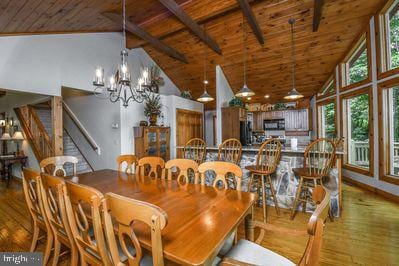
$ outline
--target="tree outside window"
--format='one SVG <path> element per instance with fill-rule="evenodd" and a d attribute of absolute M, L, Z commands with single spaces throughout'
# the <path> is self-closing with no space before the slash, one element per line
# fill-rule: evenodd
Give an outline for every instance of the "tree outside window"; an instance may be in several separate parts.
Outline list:
<path fill-rule="evenodd" d="M 390 58 L 390 69 L 393 69 L 399 67 L 399 2 L 397 2 L 395 6 L 390 10 L 389 15 L 389 38 Z"/>

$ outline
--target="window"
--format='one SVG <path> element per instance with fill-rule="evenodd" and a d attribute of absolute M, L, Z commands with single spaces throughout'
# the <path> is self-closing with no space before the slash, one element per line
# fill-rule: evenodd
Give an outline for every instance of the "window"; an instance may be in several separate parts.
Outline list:
<path fill-rule="evenodd" d="M 326 83 L 322 88 L 318 94 L 316 95 L 319 97 L 326 96 L 334 94 L 336 90 L 335 89 L 335 81 L 334 76 L 331 76 Z"/>
<path fill-rule="evenodd" d="M 382 122 L 379 126 L 380 134 L 382 137 L 380 140 L 380 159 L 382 162 L 380 171 L 381 179 L 388 182 L 392 182 L 399 185 L 399 78 L 392 80 L 397 83 L 392 85 L 392 81 L 386 82 L 380 90 L 379 93 L 379 104 L 381 107 L 381 111 L 379 119 Z"/>
<path fill-rule="evenodd" d="M 371 103 L 372 103 L 370 89 L 366 88 L 342 96 L 342 111 L 343 131 L 345 139 L 345 144 L 347 153 L 344 157 L 344 166 L 352 170 L 365 174 L 371 175 L 373 166 L 373 135 L 371 131 L 373 127 L 370 121 L 372 121 L 372 110 Z"/>
<path fill-rule="evenodd" d="M 329 100 L 321 103 L 318 103 L 317 111 L 318 123 L 318 136 L 322 138 L 336 138 L 336 107 L 335 100 Z"/>

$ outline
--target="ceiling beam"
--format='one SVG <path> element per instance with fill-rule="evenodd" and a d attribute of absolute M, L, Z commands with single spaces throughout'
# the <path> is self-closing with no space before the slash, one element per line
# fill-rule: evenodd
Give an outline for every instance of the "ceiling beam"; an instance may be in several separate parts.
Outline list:
<path fill-rule="evenodd" d="M 313 25 L 313 32 L 317 32 L 319 27 L 322 15 L 322 9 L 324 4 L 324 0 L 314 0 L 314 8 Z"/>
<path fill-rule="evenodd" d="M 167 45 L 138 26 L 132 22 L 126 20 L 126 30 L 139 37 L 146 41 L 159 51 L 173 58 L 185 63 L 189 63 L 188 62 L 185 56 L 171 47 Z M 117 23 L 122 25 L 122 17 L 120 14 L 113 12 L 103 12 L 102 15 Z"/>
<path fill-rule="evenodd" d="M 200 39 L 218 54 L 222 54 L 221 50 L 218 44 L 206 33 L 204 29 L 185 12 L 174 0 L 157 0 L 162 4 L 171 12 L 188 28 Z"/>
<path fill-rule="evenodd" d="M 263 33 L 260 27 L 252 10 L 247 0 L 237 0 L 242 10 L 242 11 L 251 27 L 259 43 L 263 45 L 264 43 L 264 38 Z"/>

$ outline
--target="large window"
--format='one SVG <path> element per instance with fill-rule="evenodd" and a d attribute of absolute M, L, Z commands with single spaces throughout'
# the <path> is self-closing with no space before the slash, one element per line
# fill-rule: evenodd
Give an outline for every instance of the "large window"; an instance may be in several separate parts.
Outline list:
<path fill-rule="evenodd" d="M 345 136 L 345 143 L 347 154 L 344 158 L 344 164 L 349 168 L 351 168 L 365 174 L 372 175 L 373 149 L 373 142 L 371 129 L 373 128 L 371 116 L 372 115 L 370 89 L 366 88 L 348 94 L 344 94 L 342 100 L 342 110 L 343 132 Z"/>
<path fill-rule="evenodd" d="M 336 75 L 332 75 L 327 81 L 317 95 L 319 99 L 320 98 L 321 98 L 329 96 L 335 93 L 336 89 L 336 86 L 335 81 L 336 83 L 334 76 Z"/>
<path fill-rule="evenodd" d="M 382 137 L 380 141 L 381 166 L 381 179 L 389 182 L 391 181 L 394 183 L 399 184 L 399 79 L 395 79 L 395 80 L 387 82 L 383 85 L 379 92 L 379 103 L 381 107 L 381 112 L 379 118 L 381 122 L 380 126 L 380 133 Z M 392 84 L 393 82 L 397 84 Z"/>
<path fill-rule="evenodd" d="M 388 28 L 389 36 L 388 41 L 389 41 L 388 45 L 389 49 L 388 52 L 390 53 L 389 58 L 389 69 L 393 69 L 399 67 L 399 1 L 396 1 L 393 6 L 389 9 L 387 15 L 388 23 Z"/>
<path fill-rule="evenodd" d="M 317 104 L 318 130 L 318 136 L 322 138 L 336 138 L 336 107 L 335 100 L 328 100 Z"/>

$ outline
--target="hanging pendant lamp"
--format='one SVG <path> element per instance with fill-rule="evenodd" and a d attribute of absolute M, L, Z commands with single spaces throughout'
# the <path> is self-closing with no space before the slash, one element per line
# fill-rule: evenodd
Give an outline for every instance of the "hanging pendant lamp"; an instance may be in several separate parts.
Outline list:
<path fill-rule="evenodd" d="M 305 97 L 295 89 L 295 67 L 296 63 L 295 58 L 295 52 L 294 33 L 294 27 L 295 19 L 292 18 L 288 21 L 291 26 L 291 31 L 292 51 L 292 89 L 284 98 L 284 99 L 291 100 L 295 100 Z"/>
<path fill-rule="evenodd" d="M 244 82 L 243 87 L 234 95 L 237 97 L 239 97 L 244 98 L 253 96 L 256 94 L 247 86 L 246 81 L 246 55 L 247 51 L 246 42 L 246 29 L 245 25 L 244 16 L 243 17 L 242 23 L 243 31 L 243 47 L 244 51 L 243 52 L 244 58 L 243 62 L 244 60 L 243 68 L 244 66 Z"/>
<path fill-rule="evenodd" d="M 204 91 L 202 95 L 197 99 L 197 101 L 205 103 L 213 101 L 214 99 L 207 91 L 207 86 L 209 82 L 208 83 L 207 76 L 207 64 L 206 66 L 207 58 L 207 49 L 205 45 L 204 46 L 204 78 L 203 82 L 204 86 Z M 206 26 L 204 26 L 204 31 L 206 30 Z"/>

